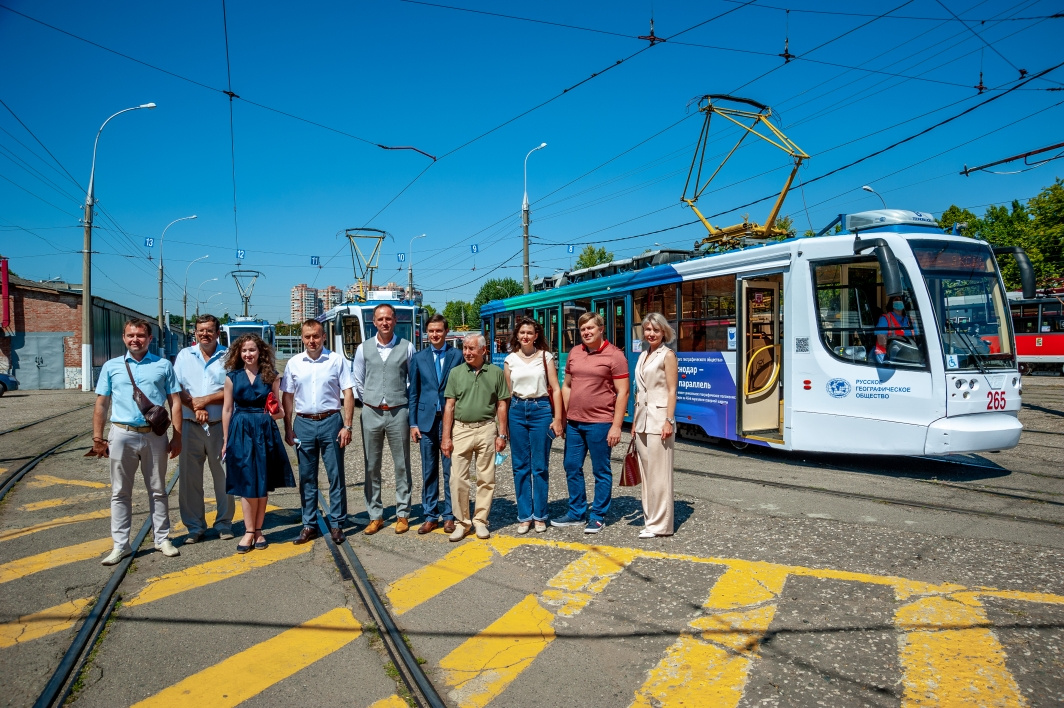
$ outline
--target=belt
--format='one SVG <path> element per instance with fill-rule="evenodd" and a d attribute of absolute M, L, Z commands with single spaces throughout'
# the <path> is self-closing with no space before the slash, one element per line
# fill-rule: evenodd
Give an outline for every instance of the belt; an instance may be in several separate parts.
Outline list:
<path fill-rule="evenodd" d="M 512 395 L 513 399 L 525 401 L 530 401 L 549 400 L 549 396 L 526 397 L 522 396 Z"/>
<path fill-rule="evenodd" d="M 339 410 L 333 410 L 324 412 L 311 414 L 309 413 L 301 413 L 297 412 L 296 415 L 302 418 L 318 421 L 328 418 L 340 412 Z"/>
<path fill-rule="evenodd" d="M 385 405 L 377 406 L 373 406 L 369 404 L 365 404 L 366 406 L 371 408 L 375 410 L 383 411 L 387 411 L 400 408 L 405 407 L 405 404 L 400 406 L 396 405 L 391 406 Z"/>
<path fill-rule="evenodd" d="M 144 433 L 152 432 L 152 427 L 147 425 L 143 426 L 134 426 L 122 423 L 112 422 L 112 426 L 116 426 L 131 432 Z"/>
<path fill-rule="evenodd" d="M 486 425 L 495 423 L 495 419 L 489 419 L 484 421 L 474 422 L 467 422 L 455 420 L 455 424 L 462 427 L 471 428 L 478 428 L 482 427 Z"/>

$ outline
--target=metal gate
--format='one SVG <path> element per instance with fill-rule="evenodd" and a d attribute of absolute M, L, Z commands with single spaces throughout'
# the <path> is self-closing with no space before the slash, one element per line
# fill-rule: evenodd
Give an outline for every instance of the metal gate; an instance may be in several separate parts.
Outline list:
<path fill-rule="evenodd" d="M 21 389 L 35 390 L 40 389 L 65 389 L 64 337 L 73 333 L 24 333 L 13 338 L 13 368 Z"/>

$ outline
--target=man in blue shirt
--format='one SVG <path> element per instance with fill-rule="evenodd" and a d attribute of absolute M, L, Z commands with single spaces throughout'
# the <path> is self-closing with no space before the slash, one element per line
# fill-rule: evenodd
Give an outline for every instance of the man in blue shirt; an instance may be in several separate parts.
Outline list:
<path fill-rule="evenodd" d="M 226 474 L 220 457 L 223 437 L 221 422 L 224 383 L 226 379 L 225 361 L 228 349 L 218 343 L 220 326 L 217 318 L 209 313 L 195 319 L 195 336 L 197 343 L 179 351 L 174 364 L 175 375 L 182 389 L 180 395 L 183 406 L 183 438 L 180 456 L 179 500 L 180 516 L 188 531 L 184 544 L 190 544 L 202 541 L 207 529 L 204 500 L 203 473 L 205 461 L 211 471 L 216 507 L 214 527 L 221 539 L 233 539 L 231 525 L 235 506 L 233 496 L 226 493 Z"/>
<path fill-rule="evenodd" d="M 150 323 L 140 318 L 131 318 L 123 326 L 123 341 L 128 350 L 124 355 L 108 360 L 102 368 L 96 390 L 97 396 L 93 418 L 93 452 L 100 457 L 109 457 L 112 488 L 111 524 L 114 549 L 100 562 L 104 565 L 114 565 L 133 552 L 129 540 L 131 529 L 132 491 L 136 469 L 139 464 L 149 491 L 156 549 L 169 558 L 180 554 L 168 538 L 170 527 L 165 481 L 167 458 L 177 457 L 181 449 L 181 405 L 178 393 L 180 389 L 171 363 L 147 351 L 152 339 Z M 165 435 L 155 435 L 135 402 L 132 376 L 141 392 L 154 404 L 165 406 L 169 400 L 173 427 L 173 437 L 168 441 Z M 102 436 L 109 406 L 111 426 L 107 439 Z"/>

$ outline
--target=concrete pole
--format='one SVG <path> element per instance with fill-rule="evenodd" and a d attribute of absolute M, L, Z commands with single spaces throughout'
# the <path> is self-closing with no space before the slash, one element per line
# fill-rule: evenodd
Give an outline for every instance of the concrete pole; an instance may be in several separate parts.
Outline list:
<path fill-rule="evenodd" d="M 529 254 L 529 205 L 527 193 L 527 164 L 529 156 L 534 152 L 547 146 L 545 142 L 528 152 L 524 161 L 524 193 L 522 207 L 523 243 L 523 292 L 526 294 L 531 291 L 530 283 L 529 264 L 530 259 Z"/>

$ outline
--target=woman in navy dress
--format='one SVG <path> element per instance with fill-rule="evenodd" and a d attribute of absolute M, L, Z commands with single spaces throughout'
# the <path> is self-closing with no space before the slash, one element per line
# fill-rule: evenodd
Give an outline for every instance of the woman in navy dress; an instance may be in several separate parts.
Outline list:
<path fill-rule="evenodd" d="M 238 553 L 246 553 L 253 549 L 266 549 L 268 544 L 262 532 L 268 493 L 279 487 L 295 487 L 292 469 L 275 420 L 283 418 L 284 412 L 280 405 L 279 376 L 276 370 L 273 350 L 255 334 L 247 334 L 238 338 L 229 349 L 225 366 L 228 372 L 224 387 L 223 420 L 223 455 L 226 461 L 226 493 L 241 497 L 246 533 L 237 546 Z M 276 412 L 269 414 L 264 410 L 271 391 L 278 403 Z"/>

